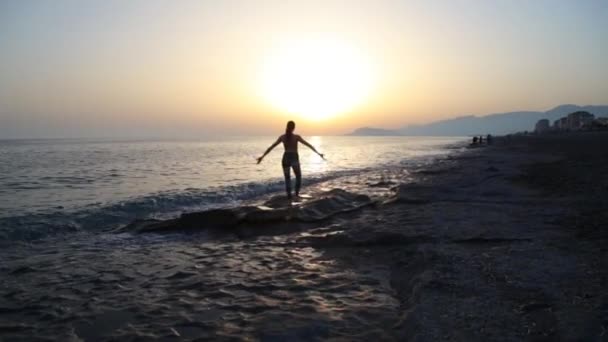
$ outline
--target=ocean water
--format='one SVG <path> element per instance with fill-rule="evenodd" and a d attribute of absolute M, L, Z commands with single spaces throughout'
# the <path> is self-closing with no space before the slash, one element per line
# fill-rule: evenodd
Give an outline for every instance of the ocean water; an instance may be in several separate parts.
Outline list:
<path fill-rule="evenodd" d="M 282 146 L 278 146 L 258 165 L 254 160 L 274 141 L 275 137 L 231 137 L 219 140 L 201 141 L 148 141 L 72 140 L 32 140 L 0 141 L 0 238 L 32 239 L 60 232 L 92 229 L 103 230 L 141 218 L 168 218 L 185 212 L 225 206 L 235 206 L 262 196 L 284 191 L 281 166 Z M 300 146 L 300 156 L 305 188 L 317 183 L 338 180 L 332 186 L 347 188 L 357 182 L 340 183 L 339 178 L 392 166 L 430 162 L 435 157 L 446 153 L 464 139 L 439 137 L 339 137 L 309 137 L 308 141 L 327 156 L 325 161 L 304 146 Z"/>
<path fill-rule="evenodd" d="M 94 141 L 80 140 L 0 141 L 0 336 L 0 340 L 110 341 L 121 340 L 221 340 L 308 341 L 332 339 L 345 340 L 392 340 L 403 309 L 391 286 L 392 272 L 389 264 L 374 262 L 366 257 L 372 252 L 362 242 L 394 236 L 374 207 L 330 220 L 309 221 L 305 228 L 289 221 L 279 225 L 243 227 L 234 230 L 198 232 L 194 234 L 138 234 L 112 231 L 136 219 L 176 217 L 182 213 L 211 208 L 261 203 L 284 196 L 280 145 L 258 166 L 254 160 L 274 140 L 271 136 L 203 141 Z M 392 186 L 414 180 L 436 160 L 463 150 L 466 138 L 354 137 L 312 137 L 308 140 L 326 154 L 327 162 L 303 148 L 300 155 L 304 178 L 303 193 L 312 194 L 338 188 L 371 196 L 390 196 Z M 344 238 L 355 241 L 348 250 L 343 246 Z"/>

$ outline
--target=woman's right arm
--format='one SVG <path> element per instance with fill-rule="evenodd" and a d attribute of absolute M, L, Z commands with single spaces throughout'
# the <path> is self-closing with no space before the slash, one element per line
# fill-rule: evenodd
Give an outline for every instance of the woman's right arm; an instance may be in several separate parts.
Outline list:
<path fill-rule="evenodd" d="M 280 136 L 264 153 L 263 155 L 257 158 L 257 163 L 259 164 L 268 153 L 282 141 L 282 137 L 284 136 Z"/>

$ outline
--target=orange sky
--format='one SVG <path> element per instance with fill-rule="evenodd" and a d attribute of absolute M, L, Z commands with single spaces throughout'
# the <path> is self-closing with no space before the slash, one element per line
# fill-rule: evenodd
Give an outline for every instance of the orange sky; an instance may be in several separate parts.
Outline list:
<path fill-rule="evenodd" d="M 184 136 L 267 134 L 282 130 L 287 119 L 296 119 L 299 129 L 315 134 L 341 134 L 361 126 L 394 128 L 413 123 L 422 123 L 467 114 L 480 114 L 518 110 L 546 110 L 563 103 L 608 104 L 608 69 L 604 60 L 608 53 L 608 4 L 604 1 L 456 1 L 452 2 L 344 1 L 224 1 L 220 2 L 106 1 L 79 3 L 56 1 L 14 2 L 3 5 L 0 17 L 0 53 L 0 138 L 62 136 Z M 281 52 L 288 45 L 290 53 Z"/>

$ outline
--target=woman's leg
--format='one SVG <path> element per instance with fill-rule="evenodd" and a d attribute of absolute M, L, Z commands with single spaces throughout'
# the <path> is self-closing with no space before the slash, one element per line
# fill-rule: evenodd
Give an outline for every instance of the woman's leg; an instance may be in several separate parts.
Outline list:
<path fill-rule="evenodd" d="M 287 167 L 283 167 L 284 176 L 285 180 L 285 187 L 287 195 L 288 198 L 291 199 L 291 185 L 290 172 L 290 168 L 288 165 Z"/>
<path fill-rule="evenodd" d="M 301 186 L 301 169 L 299 163 L 292 166 L 296 177 L 295 196 L 299 196 L 299 194 Z"/>

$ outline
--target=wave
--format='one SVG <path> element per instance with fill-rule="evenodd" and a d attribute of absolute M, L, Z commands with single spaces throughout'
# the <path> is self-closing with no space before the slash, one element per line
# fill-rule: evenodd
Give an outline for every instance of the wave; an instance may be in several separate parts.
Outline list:
<path fill-rule="evenodd" d="M 61 234 L 79 232 L 98 232 L 114 230 L 133 221 L 154 219 L 163 220 L 175 218 L 185 213 L 220 208 L 232 208 L 242 205 L 249 205 L 262 202 L 273 194 L 284 192 L 284 183 L 282 177 L 268 180 L 249 182 L 226 186 L 211 187 L 202 189 L 192 188 L 154 193 L 116 202 L 91 204 L 73 209 L 64 209 L 59 202 L 57 206 L 43 211 L 32 212 L 11 216 L 0 217 L 0 241 L 31 241 Z M 426 155 L 422 156 L 410 156 L 401 160 L 371 167 L 335 171 L 314 175 L 307 175 L 303 180 L 303 186 L 307 187 L 328 181 L 331 188 L 343 188 L 351 191 L 359 187 L 377 187 L 392 183 L 385 180 L 383 172 L 388 168 L 415 168 L 430 163 L 436 159 L 437 155 Z M 444 150 L 452 152 L 462 149 L 462 144 L 450 144 L 443 146 Z M 360 178 L 360 176 L 370 172 L 371 176 Z M 339 179 L 345 177 L 344 181 Z"/>
<path fill-rule="evenodd" d="M 173 191 L 151 194 L 118 202 L 106 204 L 91 204 L 84 207 L 68 210 L 63 210 L 55 208 L 45 212 L 38 212 L 0 218 L 0 240 L 11 241 L 31 241 L 59 234 L 83 231 L 102 231 L 111 230 L 136 220 L 159 219 L 168 219 L 176 217 L 184 213 L 223 207 L 235 207 L 249 201 L 279 192 L 284 191 L 284 181 L 279 178 L 260 182 L 250 182 L 227 186 L 202 189 L 190 188 L 180 191 Z M 355 175 L 372 169 L 366 169 L 339 171 L 303 178 L 303 186 L 308 186 L 342 177 Z"/>

